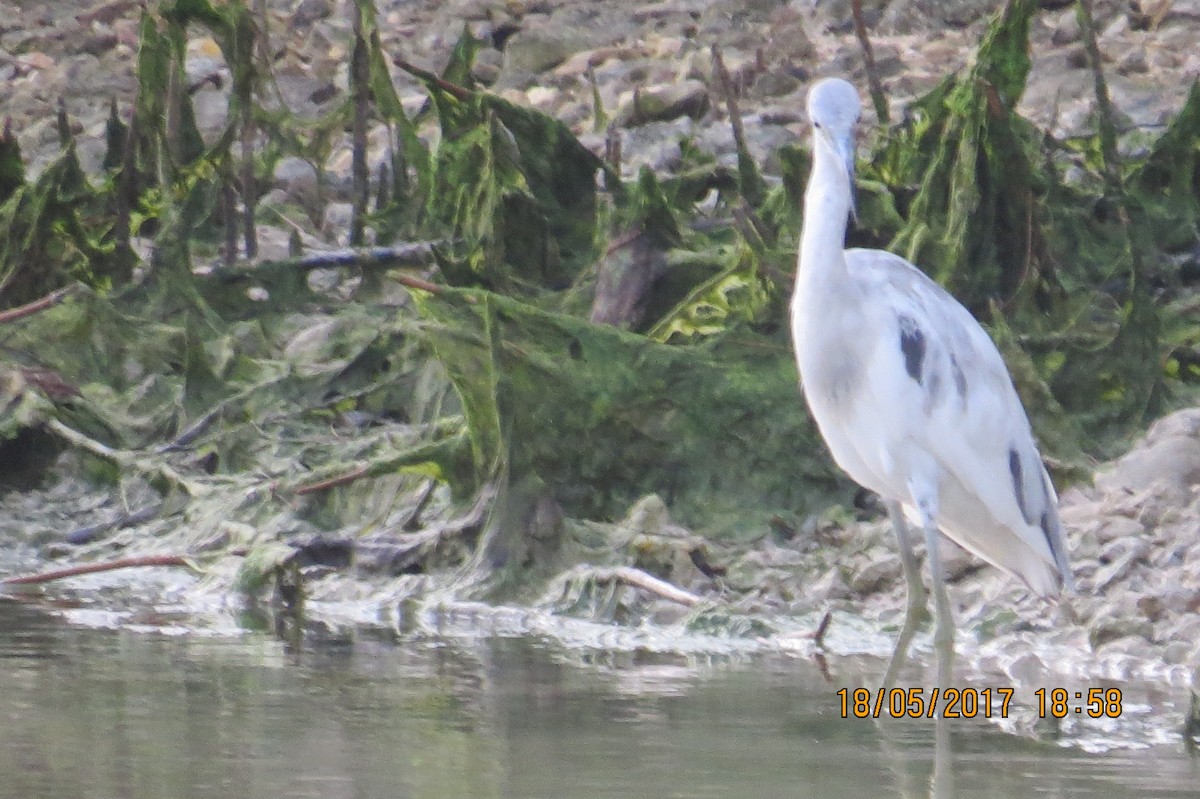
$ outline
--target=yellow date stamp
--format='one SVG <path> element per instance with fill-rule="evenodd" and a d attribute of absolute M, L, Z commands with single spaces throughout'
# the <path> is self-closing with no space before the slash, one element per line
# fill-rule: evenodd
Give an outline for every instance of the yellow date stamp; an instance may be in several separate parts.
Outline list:
<path fill-rule="evenodd" d="M 985 718 L 1007 718 L 1009 705 L 1015 692 L 1013 688 L 932 688 L 928 692 L 918 687 L 869 690 L 864 688 L 837 690 L 842 718 L 929 718 L 974 718 L 981 715 Z"/>
<path fill-rule="evenodd" d="M 968 718 L 1007 719 L 1016 689 L 1006 687 L 988 688 L 933 688 L 928 691 L 922 688 L 898 688 L 870 690 L 862 687 L 854 689 L 843 688 L 835 692 L 840 701 L 840 714 L 842 718 Z M 1091 718 L 1118 718 L 1122 712 L 1122 694 L 1119 688 L 1091 688 L 1086 691 L 1070 691 L 1065 688 L 1044 688 L 1034 691 L 1039 717 L 1061 719 L 1071 715 L 1085 715 Z"/>

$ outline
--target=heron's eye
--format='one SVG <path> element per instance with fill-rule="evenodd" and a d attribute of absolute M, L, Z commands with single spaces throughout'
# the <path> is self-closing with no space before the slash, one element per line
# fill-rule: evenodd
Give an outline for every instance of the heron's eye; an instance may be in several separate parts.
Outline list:
<path fill-rule="evenodd" d="M 819 129 L 823 126 L 818 122 L 814 120 L 812 124 L 814 128 Z"/>

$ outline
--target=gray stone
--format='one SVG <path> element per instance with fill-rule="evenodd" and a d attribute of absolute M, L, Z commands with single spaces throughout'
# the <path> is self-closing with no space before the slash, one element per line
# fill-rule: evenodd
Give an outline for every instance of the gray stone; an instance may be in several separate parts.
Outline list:
<path fill-rule="evenodd" d="M 323 236 L 329 241 L 344 244 L 348 238 L 350 224 L 353 213 L 353 207 L 351 203 L 345 202 L 334 202 L 327 205 L 322 217 L 321 230 Z"/>
<path fill-rule="evenodd" d="M 659 85 L 633 91 L 623 97 L 615 117 L 617 124 L 624 126 L 637 126 L 652 122 L 667 121 L 686 116 L 695 119 L 705 116 L 710 106 L 708 88 L 699 80 L 686 80 L 676 84 Z"/>
<path fill-rule="evenodd" d="M 857 569 L 851 577 L 849 587 L 854 594 L 861 595 L 888 589 L 899 579 L 901 571 L 899 560 L 896 554 L 881 547 L 877 547 L 870 551 L 867 563 Z"/>
<path fill-rule="evenodd" d="M 485 86 L 490 86 L 497 82 L 504 64 L 504 55 L 499 51 L 492 48 L 486 48 L 477 53 L 471 72 L 472 76 L 476 81 Z"/>
<path fill-rule="evenodd" d="M 504 46 L 504 63 L 495 82 L 498 88 L 518 86 L 540 73 L 555 67 L 573 55 L 590 47 L 592 43 L 589 39 L 573 31 L 554 26 L 545 26 L 520 31 L 509 38 Z"/>

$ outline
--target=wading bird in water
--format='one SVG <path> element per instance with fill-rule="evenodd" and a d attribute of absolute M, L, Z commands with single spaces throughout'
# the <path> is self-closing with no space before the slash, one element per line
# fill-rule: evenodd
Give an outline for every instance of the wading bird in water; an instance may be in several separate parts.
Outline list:
<path fill-rule="evenodd" d="M 938 531 L 989 563 L 1023 581 L 1035 594 L 1051 598 L 1072 584 L 1055 491 L 1042 462 L 1024 410 L 997 347 L 970 313 L 941 287 L 905 259 L 883 250 L 844 249 L 847 222 L 854 209 L 855 129 L 862 108 L 858 94 L 849 82 L 831 78 L 815 83 L 808 96 L 813 164 L 805 195 L 803 225 L 791 315 L 794 348 L 806 402 L 835 461 L 853 480 L 882 497 L 895 530 L 908 593 L 906 616 L 883 685 L 891 688 L 928 601 L 913 551 L 906 517 L 923 529 L 934 597 L 939 683 L 947 684 L 952 673 L 954 626 L 938 550 Z"/>

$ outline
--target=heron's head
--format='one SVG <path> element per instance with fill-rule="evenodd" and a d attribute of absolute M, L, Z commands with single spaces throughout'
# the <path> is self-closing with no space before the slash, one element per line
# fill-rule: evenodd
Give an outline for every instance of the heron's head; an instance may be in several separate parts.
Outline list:
<path fill-rule="evenodd" d="M 855 164 L 855 129 L 861 113 L 861 103 L 858 93 L 851 83 L 839 78 L 827 78 L 816 83 L 809 91 L 807 102 L 808 115 L 813 128 L 814 147 L 828 147 L 839 163 L 844 164 L 853 196 Z"/>

